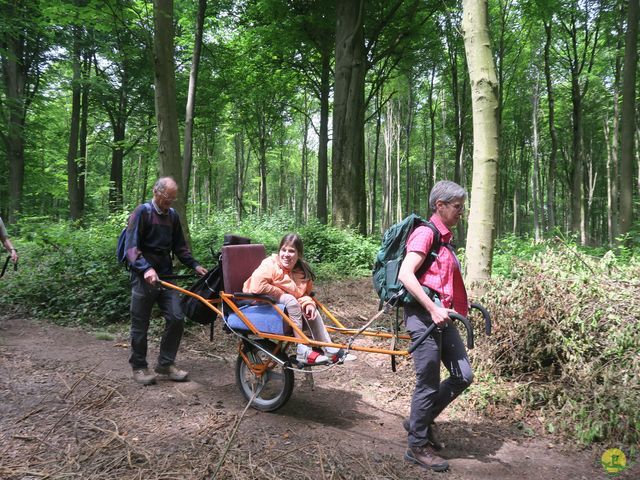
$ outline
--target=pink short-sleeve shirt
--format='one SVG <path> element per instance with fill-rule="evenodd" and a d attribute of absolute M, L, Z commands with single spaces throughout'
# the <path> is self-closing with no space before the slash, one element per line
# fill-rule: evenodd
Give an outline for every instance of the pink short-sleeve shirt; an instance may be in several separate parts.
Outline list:
<path fill-rule="evenodd" d="M 418 278 L 419 283 L 437 292 L 443 307 L 452 308 L 462 315 L 466 316 L 468 312 L 468 302 L 467 295 L 460 269 L 460 264 L 452 248 L 446 245 L 452 240 L 452 232 L 445 226 L 437 215 L 433 215 L 430 220 L 439 231 L 442 245 L 434 262 L 430 265 L 429 269 Z M 407 241 L 406 251 L 422 253 L 427 255 L 433 242 L 434 234 L 430 227 L 420 226 L 411 233 Z"/>

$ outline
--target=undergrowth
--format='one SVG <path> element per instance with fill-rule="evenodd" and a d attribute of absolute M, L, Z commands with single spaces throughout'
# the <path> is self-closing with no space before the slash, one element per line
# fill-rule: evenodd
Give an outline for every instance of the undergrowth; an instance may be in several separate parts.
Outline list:
<path fill-rule="evenodd" d="M 640 263 L 632 257 L 621 259 L 610 252 L 601 257 L 590 256 L 570 245 L 545 243 L 536 247 L 538 251 L 527 259 L 512 259 L 509 276 L 495 277 L 481 302 L 493 313 L 494 336 L 482 339 L 479 348 L 474 351 L 475 363 L 487 376 L 509 384 L 500 386 L 519 392 L 517 396 L 499 394 L 502 388 L 496 387 L 483 400 L 513 407 L 513 402 L 519 403 L 522 410 L 533 410 L 543 418 L 548 432 L 562 431 L 583 444 L 607 440 L 633 445 L 640 441 L 640 383 L 637 376 L 640 371 L 640 339 L 638 335 L 640 298 Z"/>
<path fill-rule="evenodd" d="M 128 321 L 128 312 L 130 299 L 129 274 L 116 260 L 115 252 L 118 235 L 126 223 L 127 213 L 106 218 L 85 220 L 89 227 L 69 222 L 53 223 L 43 218 L 24 218 L 18 226 L 21 235 L 11 235 L 20 252 L 19 268 L 17 272 L 9 270 L 1 281 L 3 293 L 0 297 L 0 305 L 18 308 L 36 317 L 44 317 L 64 325 L 86 324 L 92 326 Z M 267 253 L 276 252 L 281 238 L 285 233 L 298 232 L 303 238 L 306 257 L 320 280 L 368 275 L 378 246 L 376 242 L 351 232 L 313 222 L 303 226 L 296 226 L 290 214 L 283 211 L 267 216 L 248 216 L 239 224 L 231 211 L 223 211 L 212 215 L 207 223 L 190 226 L 194 256 L 204 265 L 209 268 L 217 262 L 224 235 L 230 233 L 249 237 L 253 243 L 264 243 Z M 192 273 L 178 262 L 176 273 Z"/>

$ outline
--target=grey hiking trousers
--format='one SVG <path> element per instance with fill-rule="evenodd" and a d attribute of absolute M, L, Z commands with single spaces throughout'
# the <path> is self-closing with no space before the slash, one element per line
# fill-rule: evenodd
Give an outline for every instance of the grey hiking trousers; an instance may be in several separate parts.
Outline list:
<path fill-rule="evenodd" d="M 465 347 L 456 327 L 450 323 L 440 331 L 436 328 L 412 354 L 413 361 L 416 374 L 416 384 L 412 399 L 409 422 L 408 445 L 414 447 L 426 445 L 428 429 L 438 415 L 461 393 L 473 382 L 473 374 Z M 421 306 L 413 305 L 405 305 L 404 310 L 405 326 L 414 342 L 431 324 L 430 316 Z M 450 375 L 446 380 L 440 382 L 440 361 L 444 364 Z"/>

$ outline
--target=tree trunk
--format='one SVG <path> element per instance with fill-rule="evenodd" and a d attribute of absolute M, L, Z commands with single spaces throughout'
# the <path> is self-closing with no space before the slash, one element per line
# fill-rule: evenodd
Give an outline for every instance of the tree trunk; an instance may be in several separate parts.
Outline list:
<path fill-rule="evenodd" d="M 612 87 L 613 89 L 613 114 L 611 131 L 609 132 L 608 119 L 604 119 L 604 130 L 607 153 L 606 171 L 607 177 L 607 237 L 609 246 L 613 248 L 615 239 L 618 234 L 618 193 L 619 179 L 618 174 L 619 160 L 618 156 L 619 136 L 619 128 L 620 82 L 622 67 L 622 56 L 618 53 L 622 52 L 623 47 L 624 15 L 624 6 L 620 4 L 620 16 L 618 24 L 618 38 L 616 49 L 614 79 Z"/>
<path fill-rule="evenodd" d="M 43 43 L 37 33 L 25 31 L 24 25 L 28 22 L 24 17 L 28 15 L 26 2 L 12 1 L 3 3 L 1 11 L 6 21 L 14 20 L 19 24 L 15 28 L 3 30 L 3 48 L 0 52 L 2 59 L 2 67 L 5 93 L 4 100 L 7 120 L 5 125 L 6 131 L 0 130 L 0 135 L 5 145 L 5 150 L 8 162 L 8 183 L 9 197 L 8 222 L 14 222 L 22 207 L 22 199 L 25 169 L 25 157 L 24 152 L 25 146 L 24 129 L 27 110 L 30 102 L 37 90 L 39 71 L 31 62 L 35 62 L 39 57 Z M 28 91 L 28 85 L 32 85 L 31 91 Z"/>
<path fill-rule="evenodd" d="M 244 137 L 242 133 L 237 133 L 234 135 L 235 155 L 235 200 L 237 203 L 237 220 L 241 222 L 245 210 L 243 200 L 245 177 L 246 179 L 246 168 L 249 158 L 245 163 L 244 154 Z"/>
<path fill-rule="evenodd" d="M 92 61 L 92 52 L 85 52 L 83 66 L 81 104 L 81 115 L 79 135 L 78 181 L 78 198 L 82 216 L 85 208 L 86 196 L 87 160 L 87 148 L 88 126 L 89 103 L 90 83 L 90 76 Z"/>
<path fill-rule="evenodd" d="M 174 204 L 175 209 L 183 220 L 181 224 L 188 243 L 190 239 L 184 199 L 185 190 L 182 174 L 177 112 L 174 53 L 173 0 L 154 0 L 154 74 L 155 96 L 155 106 L 157 126 L 159 162 L 159 175 L 172 177 L 176 182 L 181 193 Z"/>
<path fill-rule="evenodd" d="M 299 209 L 297 217 L 299 223 L 306 223 L 308 208 L 308 182 L 309 184 L 308 153 L 309 150 L 308 145 L 308 132 L 310 125 L 309 117 L 305 115 L 303 123 L 303 142 L 301 156 L 300 188 L 299 202 L 298 200 Z M 307 107 L 307 100 L 305 95 L 305 110 Z"/>
<path fill-rule="evenodd" d="M 462 159 L 464 139 L 463 111 L 461 103 L 461 98 L 459 86 L 458 63 L 458 48 L 459 46 L 457 33 L 453 35 L 447 34 L 447 50 L 449 63 L 449 67 L 451 72 L 451 95 L 453 103 L 453 107 L 455 130 L 455 135 L 454 182 L 463 185 L 462 176 Z M 451 24 L 450 16 L 446 16 L 447 32 L 455 32 L 455 28 Z M 466 87 L 466 83 L 462 88 Z"/>
<path fill-rule="evenodd" d="M 393 222 L 392 208 L 394 204 L 393 201 L 394 170 L 391 162 L 393 147 L 393 125 L 394 121 L 393 102 L 389 101 L 387 104 L 385 122 L 383 135 L 385 147 L 384 160 L 385 158 L 384 178 L 383 205 L 382 230 L 386 230 Z"/>
<path fill-rule="evenodd" d="M 584 12 L 571 9 L 569 23 L 563 22 L 562 25 L 569 37 L 565 42 L 566 59 L 570 67 L 572 110 L 572 157 L 573 171 L 571 181 L 571 230 L 580 235 L 580 240 L 583 245 L 587 243 L 587 230 L 584 197 L 584 187 L 585 181 L 584 172 L 583 117 L 583 100 L 588 90 L 591 72 L 598 43 L 601 12 L 597 12 L 597 16 L 593 17 L 588 4 L 584 4 Z"/>
<path fill-rule="evenodd" d="M 258 142 L 257 151 L 259 164 L 260 186 L 260 214 L 266 214 L 268 210 L 267 171 L 267 160 L 266 156 L 267 152 L 267 146 L 266 129 L 268 128 L 266 124 L 266 119 L 263 115 L 259 120 L 259 133 L 257 141 Z"/>
<path fill-rule="evenodd" d="M 572 161 L 573 171 L 571 181 L 571 228 L 573 232 L 581 234 L 581 242 L 583 245 L 587 242 L 583 235 L 585 230 L 584 223 L 585 219 L 584 214 L 583 165 L 582 134 L 583 130 L 582 121 L 582 96 L 580 90 L 578 77 L 579 73 L 572 68 Z"/>
<path fill-rule="evenodd" d="M 436 142 L 436 120 L 437 106 L 433 99 L 435 75 L 436 73 L 436 65 L 434 64 L 431 72 L 427 103 L 429 112 L 430 128 L 429 156 L 427 166 L 427 195 L 429 194 L 435 183 L 435 164 Z M 430 209 L 427 198 L 427 208 L 428 214 L 430 217 Z"/>
<path fill-rule="evenodd" d="M 546 38 L 544 50 L 545 68 L 545 77 L 547 90 L 548 108 L 548 122 L 551 145 L 549 156 L 547 188 L 547 207 L 548 217 L 547 222 L 550 230 L 554 229 L 556 225 L 555 212 L 555 185 L 557 166 L 558 137 L 555 125 L 555 99 L 552 79 L 551 76 L 550 51 L 552 43 L 552 36 L 551 23 L 545 22 L 544 26 L 546 34 Z"/>
<path fill-rule="evenodd" d="M 363 23 L 364 0 L 338 0 L 336 4 L 337 12 L 334 108 L 333 121 L 332 180 L 332 202 L 333 224 L 344 227 L 348 226 L 358 229 L 362 234 L 366 233 L 366 215 L 364 141 L 364 84 L 366 68 Z"/>
<path fill-rule="evenodd" d="M 489 279 L 491 274 L 493 243 L 493 233 L 495 226 L 495 205 L 498 158 L 498 82 L 490 44 L 487 9 L 487 0 L 463 0 L 463 18 L 462 25 L 472 96 L 473 122 L 473 177 L 469 223 L 467 236 L 466 271 L 466 280 L 471 287 L 475 284 Z"/>
<path fill-rule="evenodd" d="M 413 82 L 409 76 L 408 83 L 407 116 L 407 119 L 405 125 L 405 137 L 404 152 L 403 156 L 405 161 L 406 171 L 406 175 L 405 179 L 406 185 L 406 197 L 405 210 L 407 214 L 412 211 L 411 204 L 411 197 L 410 193 L 413 189 L 411 187 L 414 183 L 411 178 L 410 159 L 410 155 L 411 135 L 413 124 L 413 101 L 414 103 L 413 94 Z"/>
<path fill-rule="evenodd" d="M 378 169 L 378 162 L 380 138 L 382 110 L 380 103 L 380 99 L 383 91 L 379 91 L 375 101 L 375 106 L 377 113 L 376 117 L 375 138 L 373 161 L 373 167 L 371 183 L 372 194 L 371 213 L 371 234 L 376 234 L 377 212 L 376 208 L 377 206 L 377 191 Z"/>
<path fill-rule="evenodd" d="M 635 97 L 636 72 L 638 57 L 637 47 L 639 8 L 639 0 L 630 0 L 627 15 L 627 29 L 625 39 L 625 51 L 622 94 L 623 94 L 621 126 L 621 151 L 620 174 L 620 233 L 625 234 L 629 232 L 633 221 L 633 171 L 634 149 L 635 113 L 636 106 Z"/>
<path fill-rule="evenodd" d="M 608 119 L 605 118 L 603 122 L 603 129 L 607 154 L 606 169 L 607 195 L 607 241 L 609 248 L 613 247 L 615 238 L 614 233 L 614 211 L 616 200 L 616 198 L 613 194 L 613 189 L 616 182 L 616 178 L 613 174 L 613 160 L 612 143 L 608 123 Z"/>
<path fill-rule="evenodd" d="M 68 189 L 69 211 L 70 219 L 75 220 L 81 216 L 81 209 L 79 203 L 78 178 L 78 167 L 77 163 L 78 153 L 78 144 L 80 124 L 81 108 L 81 74 L 80 27 L 74 25 L 73 29 L 74 33 L 72 53 L 72 105 L 69 138 L 67 156 L 67 183 Z"/>
<path fill-rule="evenodd" d="M 322 65 L 320 91 L 320 125 L 318 155 L 317 203 L 317 216 L 319 221 L 323 224 L 327 224 L 328 220 L 328 136 L 329 110 L 330 82 L 330 52 L 323 50 L 321 60 Z"/>
<path fill-rule="evenodd" d="M 206 12 L 207 0 L 199 0 L 196 22 L 196 29 L 188 89 L 188 93 L 185 116 L 184 147 L 182 169 L 184 203 L 186 203 L 187 193 L 189 187 L 193 153 L 193 128 L 197 80 L 198 76 L 202 45 L 203 27 Z"/>
<path fill-rule="evenodd" d="M 395 188 L 396 210 L 395 217 L 393 221 L 394 223 L 399 222 L 402 218 L 402 203 L 401 180 L 401 150 L 400 146 L 401 130 L 400 112 L 398 111 L 397 119 L 395 123 L 392 127 L 395 132 L 395 149 L 396 153 L 395 158 L 396 158 L 395 165 Z M 398 110 L 400 110 L 400 106 L 398 101 Z"/>
<path fill-rule="evenodd" d="M 538 204 L 538 193 L 539 187 L 538 183 L 540 168 L 539 158 L 538 118 L 539 94 L 539 79 L 537 73 L 533 89 L 532 121 L 533 127 L 533 159 L 534 165 L 532 179 L 532 202 L 534 222 L 534 236 L 536 243 L 542 239 L 541 226 L 542 216 L 540 215 L 542 204 Z"/>

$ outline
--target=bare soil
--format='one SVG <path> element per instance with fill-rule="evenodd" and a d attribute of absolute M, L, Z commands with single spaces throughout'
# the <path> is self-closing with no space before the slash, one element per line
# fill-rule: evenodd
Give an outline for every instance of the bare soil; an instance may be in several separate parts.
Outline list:
<path fill-rule="evenodd" d="M 465 406 L 464 394 L 438 420 L 451 468 L 447 473 L 428 472 L 403 460 L 407 437 L 400 423 L 408 413 L 413 377 L 411 360 L 400 360 L 397 373 L 391 372 L 388 355 L 359 353 L 357 360 L 314 375 L 314 389 L 303 375 L 297 375 L 294 393 L 286 406 L 271 414 L 249 409 L 235 382 L 236 339 L 216 325 L 214 341 L 209 342 L 207 329 L 195 325 L 186 332 L 179 355 L 179 366 L 190 371 L 190 382 L 180 383 L 161 381 L 150 387 L 135 385 L 130 376 L 126 326 L 113 339 L 102 340 L 94 333 L 12 315 L 0 317 L 0 479 L 83 478 L 104 479 L 252 479 L 402 479 L 425 478 L 469 479 L 587 479 L 608 478 L 599 461 L 607 446 L 597 445 L 586 450 L 535 429 L 522 429 L 522 419 L 505 414 L 484 416 Z M 332 282 L 318 287 L 318 295 L 336 316 L 356 325 L 377 311 L 368 280 Z M 156 320 L 150 334 L 150 365 L 155 358 L 162 320 Z M 640 470 L 635 463 L 615 478 L 640 478 Z"/>

